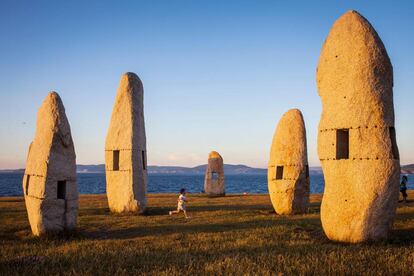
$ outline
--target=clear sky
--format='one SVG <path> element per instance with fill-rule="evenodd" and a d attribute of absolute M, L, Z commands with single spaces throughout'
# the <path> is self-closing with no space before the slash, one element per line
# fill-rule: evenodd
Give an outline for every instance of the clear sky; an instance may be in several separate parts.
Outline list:
<path fill-rule="evenodd" d="M 138 1 L 36 1 L 0 0 L 0 169 L 24 167 L 29 143 L 34 137 L 37 110 L 49 91 L 54 90 L 59 93 L 64 103 L 74 139 L 78 164 L 95 164 L 104 162 L 104 143 L 114 100 L 121 74 L 128 71 L 136 72 L 143 82 L 148 154 L 149 164 L 191 166 L 205 163 L 209 152 L 214 149 L 221 153 L 226 163 L 266 167 L 272 138 L 277 123 L 283 113 L 291 108 L 299 108 L 303 112 L 307 129 L 309 162 L 311 166 L 319 165 L 316 150 L 317 128 L 321 111 L 321 103 L 316 89 L 315 72 L 321 47 L 334 21 L 349 9 L 356 9 L 371 22 L 384 42 L 394 67 L 394 92 L 397 139 L 403 164 L 414 162 L 413 88 L 414 78 L 414 1 L 202 1 L 156 0 Z"/>

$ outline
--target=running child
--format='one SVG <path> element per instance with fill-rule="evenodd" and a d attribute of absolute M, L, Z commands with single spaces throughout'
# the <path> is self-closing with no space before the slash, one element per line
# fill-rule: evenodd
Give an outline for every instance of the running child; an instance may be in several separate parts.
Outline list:
<path fill-rule="evenodd" d="M 186 194 L 186 190 L 187 189 L 183 188 L 180 190 L 180 194 L 178 198 L 177 210 L 175 211 L 171 211 L 170 210 L 169 215 L 177 214 L 181 211 L 183 211 L 184 214 L 186 219 L 191 218 L 187 215 L 186 208 L 187 199 Z"/>

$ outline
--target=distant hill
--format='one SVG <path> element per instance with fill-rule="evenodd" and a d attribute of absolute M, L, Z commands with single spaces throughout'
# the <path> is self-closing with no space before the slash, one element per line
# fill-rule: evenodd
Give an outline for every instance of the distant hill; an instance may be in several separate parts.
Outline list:
<path fill-rule="evenodd" d="M 169 166 L 148 166 L 148 174 L 166 174 L 189 175 L 204 175 L 206 170 L 207 165 L 206 164 L 193 167 Z M 224 168 L 225 174 L 229 175 L 252 174 L 267 174 L 267 169 L 259 168 L 254 168 L 244 165 L 238 165 L 224 164 Z M 104 164 L 92 165 L 85 165 L 77 164 L 77 173 L 104 173 L 105 169 Z M 310 167 L 310 174 L 321 174 L 322 172 L 320 167 Z M 24 173 L 24 169 L 19 169 L 17 170 L 0 170 L 0 173 Z"/>
<path fill-rule="evenodd" d="M 401 168 L 401 173 L 406 174 L 414 174 L 414 164 L 409 164 L 407 165 L 402 165 Z"/>
<path fill-rule="evenodd" d="M 10 169 L 5 169 L 7 170 L 0 170 L 0 173 L 19 173 L 24 174 L 25 169 L 18 169 L 14 170 Z"/>
<path fill-rule="evenodd" d="M 189 175 L 202 175 L 205 173 L 207 165 L 205 164 L 190 168 L 191 167 L 170 166 L 148 166 L 148 174 L 166 174 Z M 246 174 L 266 174 L 268 169 L 258 168 L 254 168 L 244 165 L 238 165 L 224 164 L 224 168 L 225 174 L 231 175 Z M 92 165 L 83 165 L 77 164 L 77 173 L 105 173 L 104 164 Z M 414 174 L 414 164 L 410 164 L 406 165 L 401 165 L 401 173 L 406 174 Z M 310 174 L 322 174 L 322 170 L 321 167 L 310 167 Z M 24 173 L 24 169 L 18 169 L 16 170 L 0 170 L 0 173 Z"/>
<path fill-rule="evenodd" d="M 82 165 L 78 164 L 77 167 L 77 173 L 104 173 L 105 171 L 105 166 L 104 164 L 92 165 Z"/>
<path fill-rule="evenodd" d="M 195 175 L 204 174 L 206 170 L 207 165 L 202 165 L 190 168 L 188 167 L 172 166 L 148 166 L 148 174 L 172 174 L 191 175 Z M 225 164 L 224 167 L 225 174 L 267 174 L 267 169 L 256 168 L 252 168 L 244 165 L 233 165 Z M 104 164 L 99 165 L 77 165 L 77 173 L 104 173 Z"/>
<path fill-rule="evenodd" d="M 167 174 L 190 175 L 204 175 L 206 170 L 207 164 L 194 167 L 168 166 L 148 166 L 148 174 Z M 229 175 L 250 174 L 267 174 L 267 169 L 259 168 L 254 168 L 244 165 L 240 165 L 224 164 L 224 170 L 225 174 Z M 104 165 L 102 164 L 100 165 L 77 165 L 77 169 L 78 173 L 104 173 Z M 322 172 L 321 167 L 310 167 L 310 174 L 321 174 Z"/>
<path fill-rule="evenodd" d="M 202 175 L 205 173 L 207 165 L 201 165 L 191 168 L 187 167 L 173 166 L 148 166 L 148 174 L 168 174 L 191 175 Z M 235 165 L 225 164 L 224 167 L 225 174 L 267 174 L 267 169 L 256 168 L 252 168 L 245 165 Z M 77 173 L 105 173 L 105 168 L 104 164 L 92 165 L 85 165 L 77 164 Z M 16 170 L 0 170 L 0 173 L 24 173 L 24 169 L 18 169 Z"/>

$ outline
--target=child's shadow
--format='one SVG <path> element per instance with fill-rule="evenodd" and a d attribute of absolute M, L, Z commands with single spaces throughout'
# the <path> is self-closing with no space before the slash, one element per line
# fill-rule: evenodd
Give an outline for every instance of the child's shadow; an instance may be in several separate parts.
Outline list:
<path fill-rule="evenodd" d="M 169 211 L 176 210 L 176 208 L 170 207 L 147 207 L 145 211 L 142 215 L 147 216 L 164 216 L 169 214 Z"/>

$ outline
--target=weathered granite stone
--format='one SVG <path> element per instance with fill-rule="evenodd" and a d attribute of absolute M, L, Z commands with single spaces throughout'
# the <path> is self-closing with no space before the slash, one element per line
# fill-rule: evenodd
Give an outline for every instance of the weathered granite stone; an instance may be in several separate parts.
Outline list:
<path fill-rule="evenodd" d="M 142 82 L 135 73 L 127 73 L 122 76 L 119 88 L 117 93 L 110 123 L 106 139 L 105 150 L 105 165 L 108 203 L 111 211 L 116 213 L 127 212 L 136 212 L 141 213 L 145 211 L 146 203 L 147 177 L 147 162 L 146 141 L 144 117 L 143 102 L 143 89 Z"/>
<path fill-rule="evenodd" d="M 33 234 L 37 236 L 46 233 L 72 229 L 76 227 L 77 222 L 78 204 L 78 195 L 76 179 L 76 157 L 69 124 L 62 101 L 56 92 L 52 92 L 48 94 L 38 112 L 35 137 L 30 146 L 23 181 L 23 188 L 27 211 L 29 220 Z"/>
<path fill-rule="evenodd" d="M 215 151 L 211 151 L 208 158 L 208 163 L 205 176 L 204 188 L 205 192 L 208 196 L 224 196 L 225 194 L 224 170 L 223 163 L 223 159 L 219 153 Z"/>
<path fill-rule="evenodd" d="M 323 109 L 319 125 L 318 140 L 318 153 L 322 166 L 325 179 L 325 189 L 321 209 L 321 217 L 323 228 L 329 239 L 333 240 L 353 243 L 380 239 L 386 237 L 394 219 L 398 197 L 398 187 L 400 168 L 399 155 L 395 137 L 393 101 L 393 69 L 385 48 L 377 33 L 367 20 L 355 11 L 348 11 L 335 22 L 323 46 L 317 71 L 317 83 Z"/>
<path fill-rule="evenodd" d="M 283 215 L 297 214 L 306 212 L 309 204 L 309 170 L 307 156 L 306 133 L 305 126 L 301 112 L 297 109 L 291 109 L 283 115 L 278 124 L 273 138 L 268 166 L 268 188 L 271 201 L 276 213 Z"/>

